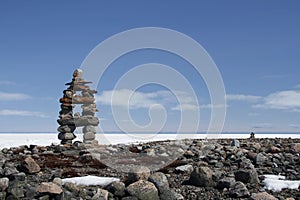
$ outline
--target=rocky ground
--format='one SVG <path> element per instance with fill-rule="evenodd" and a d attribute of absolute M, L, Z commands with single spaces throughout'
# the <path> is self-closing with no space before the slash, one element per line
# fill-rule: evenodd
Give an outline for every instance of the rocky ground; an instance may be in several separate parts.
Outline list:
<path fill-rule="evenodd" d="M 249 199 L 261 200 L 284 199 L 300 199 L 299 189 L 285 189 L 281 191 L 275 192 L 264 189 L 264 174 L 280 174 L 291 180 L 300 180 L 300 139 L 243 139 L 237 140 L 221 139 L 219 140 L 189 140 L 154 142 L 145 144 L 117 145 L 107 146 L 85 146 L 77 141 L 74 145 L 28 146 L 15 147 L 8 149 L 2 149 L 0 153 L 0 199 L 39 199 L 43 200 L 52 199 L 94 199 L 151 200 L 160 199 L 164 200 L 181 199 Z M 62 183 L 62 178 L 91 175 L 120 178 L 121 181 L 104 186 L 84 186 L 71 183 Z"/>

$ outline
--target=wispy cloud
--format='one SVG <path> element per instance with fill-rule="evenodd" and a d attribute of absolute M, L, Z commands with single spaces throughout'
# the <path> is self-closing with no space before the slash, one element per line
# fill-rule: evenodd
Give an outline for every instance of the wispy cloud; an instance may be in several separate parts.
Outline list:
<path fill-rule="evenodd" d="M 36 117 L 45 118 L 49 116 L 41 112 L 28 111 L 22 110 L 12 110 L 6 109 L 4 110 L 0 110 L 0 115 L 3 116 L 17 116 L 32 117 Z"/>
<path fill-rule="evenodd" d="M 300 84 L 299 84 L 295 86 L 295 88 L 300 89 Z"/>
<path fill-rule="evenodd" d="M 112 90 L 104 91 L 99 95 L 96 96 L 96 101 L 103 105 L 116 106 L 129 107 L 130 109 L 149 108 L 151 107 L 154 108 L 158 105 L 164 106 L 174 111 L 187 110 L 193 110 L 198 108 L 196 100 L 192 98 L 192 96 L 183 91 L 176 91 L 176 96 L 171 92 L 166 90 L 162 90 L 154 92 L 147 92 L 149 93 L 144 92 L 134 91 L 127 89 L 123 89 L 119 90 Z M 181 105 L 177 103 L 181 103 Z"/>
<path fill-rule="evenodd" d="M 279 91 L 275 92 L 263 97 L 263 96 L 248 95 L 242 94 L 227 94 L 226 97 L 228 101 L 245 101 L 251 103 L 253 108 L 274 109 L 278 109 L 290 111 L 295 112 L 300 112 L 300 90 L 295 89 L 297 90 L 291 90 Z M 249 116 L 254 116 L 253 114 L 249 114 Z"/>
<path fill-rule="evenodd" d="M 261 76 L 261 79 L 278 79 L 285 78 L 289 76 L 288 74 L 268 74 L 270 75 L 265 75 Z"/>
<path fill-rule="evenodd" d="M 7 81 L 3 80 L 4 81 L 0 81 L 0 85 L 16 85 L 16 83 L 11 81 Z"/>
<path fill-rule="evenodd" d="M 289 90 L 285 91 L 281 91 L 273 93 L 269 95 L 264 98 L 262 103 L 254 105 L 253 107 L 257 108 L 276 109 L 280 109 L 292 111 L 296 112 L 300 112 L 300 91 L 296 90 Z"/>
<path fill-rule="evenodd" d="M 298 129 L 300 128 L 300 124 L 289 124 L 289 127 L 293 128 Z"/>
<path fill-rule="evenodd" d="M 252 128 L 260 129 L 267 128 L 271 128 L 274 126 L 270 123 L 256 123 L 258 124 L 254 124 L 253 123 Z"/>
<path fill-rule="evenodd" d="M 198 109 L 198 106 L 191 104 L 180 104 L 182 105 L 177 105 L 171 108 L 171 110 L 175 111 L 188 110 L 194 110 Z"/>
<path fill-rule="evenodd" d="M 205 105 L 200 105 L 200 108 L 207 109 L 217 108 L 221 108 L 228 107 L 228 105 L 219 104 L 215 105 L 211 104 L 203 104 Z"/>
<path fill-rule="evenodd" d="M 247 116 L 259 116 L 261 114 L 252 112 L 247 114 L 249 115 Z"/>
<path fill-rule="evenodd" d="M 239 94 L 227 94 L 226 97 L 227 100 L 230 101 L 247 101 L 254 102 L 262 99 L 262 97 L 260 96 L 249 95 Z"/>
<path fill-rule="evenodd" d="M 140 108 L 146 108 L 150 107 L 155 104 L 157 104 L 157 101 L 155 101 L 155 96 L 156 98 L 157 94 L 153 93 L 134 92 L 131 90 L 125 89 L 121 89 L 123 90 L 115 90 L 103 91 L 101 94 L 96 96 L 96 101 L 104 105 L 121 106 L 126 107 L 128 106 L 133 109 Z"/>
<path fill-rule="evenodd" d="M 31 96 L 21 93 L 11 93 L 1 92 L 0 90 L 0 101 L 7 101 L 22 100 L 30 99 L 31 97 Z"/>

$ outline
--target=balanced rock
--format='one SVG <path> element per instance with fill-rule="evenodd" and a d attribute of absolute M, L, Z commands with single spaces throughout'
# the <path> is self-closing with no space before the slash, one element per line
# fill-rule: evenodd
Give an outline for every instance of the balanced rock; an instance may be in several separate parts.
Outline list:
<path fill-rule="evenodd" d="M 76 126 L 74 125 L 62 125 L 64 126 L 59 126 L 57 129 L 58 132 L 63 132 L 64 133 L 69 132 L 73 133 L 76 128 Z"/>
<path fill-rule="evenodd" d="M 64 97 L 62 99 L 61 97 L 59 101 L 61 102 L 59 103 L 72 103 L 72 98 L 68 98 Z"/>
<path fill-rule="evenodd" d="M 62 118 L 57 120 L 58 124 L 62 126 L 67 125 L 74 126 L 75 124 L 75 122 L 73 118 Z"/>
<path fill-rule="evenodd" d="M 76 78 L 81 78 L 83 73 L 82 69 L 76 69 L 73 73 L 73 77 Z"/>
<path fill-rule="evenodd" d="M 94 113 L 98 111 L 96 107 L 94 95 L 97 91 L 95 90 L 91 90 L 86 84 L 93 83 L 83 80 L 83 73 L 81 69 L 76 69 L 73 74 L 73 77 L 71 82 L 64 84 L 70 86 L 65 90 L 63 92 L 63 97 L 59 100 L 61 104 L 61 110 L 59 113 L 59 118 L 57 121 L 60 126 L 57 130 L 59 131 L 58 137 L 61 141 L 62 144 L 72 144 L 72 140 L 76 138 L 76 137 L 73 133 L 76 127 L 84 126 L 84 143 L 98 143 L 95 139 L 96 130 L 93 126 L 98 126 L 99 120 Z M 82 116 L 78 113 L 73 114 L 73 107 L 77 104 L 82 104 Z M 81 94 L 76 94 L 77 90 L 81 92 Z"/>
<path fill-rule="evenodd" d="M 95 98 L 93 97 L 87 97 L 76 95 L 73 97 L 73 99 L 72 103 L 75 104 L 90 104 L 94 102 L 95 100 Z"/>
<path fill-rule="evenodd" d="M 58 138 L 59 139 L 63 141 L 67 141 L 75 139 L 76 137 L 73 133 L 69 133 L 68 132 L 64 133 L 59 133 Z"/>
<path fill-rule="evenodd" d="M 95 127 L 93 126 L 85 126 L 83 129 L 83 131 L 84 133 L 91 132 L 95 133 L 96 131 Z"/>
<path fill-rule="evenodd" d="M 63 92 L 64 96 L 62 97 L 72 99 L 74 92 L 71 90 L 64 90 Z"/>
<path fill-rule="evenodd" d="M 99 122 L 99 119 L 97 117 L 91 116 L 82 116 L 78 118 L 76 116 L 75 121 L 75 123 L 77 127 L 84 126 L 98 126 Z"/>
<path fill-rule="evenodd" d="M 86 144 L 86 141 L 90 141 L 95 139 L 95 133 L 93 132 L 85 132 L 83 136 L 84 141 Z"/>

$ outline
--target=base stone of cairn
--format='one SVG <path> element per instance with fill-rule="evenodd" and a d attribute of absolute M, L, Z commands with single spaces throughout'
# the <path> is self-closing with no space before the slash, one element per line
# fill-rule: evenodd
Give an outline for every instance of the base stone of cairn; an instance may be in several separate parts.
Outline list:
<path fill-rule="evenodd" d="M 84 135 L 83 138 L 83 142 L 87 144 L 94 144 L 98 142 L 95 139 L 96 129 L 95 127 L 99 125 L 99 119 L 95 116 L 95 112 L 99 112 L 96 107 L 94 95 L 98 91 L 94 90 L 91 90 L 89 86 L 85 85 L 92 83 L 84 80 L 82 76 L 82 69 L 76 69 L 73 74 L 73 78 L 70 83 L 66 83 L 69 87 L 63 91 L 63 96 L 60 100 L 61 106 L 61 110 L 59 113 L 59 118 L 57 121 L 60 126 L 57 129 L 59 133 L 58 137 L 61 141 L 62 144 L 72 144 L 72 140 L 76 138 L 73 132 L 75 131 L 76 127 L 83 127 L 83 131 Z M 81 104 L 82 111 L 81 115 L 78 113 L 73 114 L 73 109 L 77 104 Z M 76 92 L 80 92 L 80 94 L 76 94 Z"/>

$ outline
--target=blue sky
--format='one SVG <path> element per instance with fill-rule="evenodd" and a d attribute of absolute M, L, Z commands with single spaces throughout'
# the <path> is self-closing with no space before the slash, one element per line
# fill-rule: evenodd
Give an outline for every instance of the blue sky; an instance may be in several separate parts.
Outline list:
<path fill-rule="evenodd" d="M 203 46 L 215 62 L 222 76 L 227 94 L 227 112 L 224 131 L 265 131 L 276 132 L 280 131 L 299 132 L 300 128 L 300 22 L 299 1 L 281 1 L 272 0 L 267 1 L 162 1 L 62 1 L 0 1 L 0 64 L 1 68 L 0 79 L 0 132 L 21 131 L 46 131 L 55 132 L 58 125 L 56 121 L 60 107 L 58 100 L 65 88 L 64 84 L 70 81 L 72 72 L 79 67 L 91 50 L 104 40 L 113 35 L 129 29 L 143 27 L 161 27 L 176 30 L 191 37 Z M 187 78 L 195 90 L 200 104 L 201 117 L 199 131 L 206 131 L 210 118 L 210 98 L 204 81 L 195 74 L 189 63 L 171 53 L 154 50 L 142 50 L 122 56 L 112 64 L 98 89 L 97 105 L 100 111 L 98 115 L 101 119 L 101 126 L 106 131 L 118 130 L 114 122 L 108 94 L 112 91 L 114 85 L 122 75 L 135 66 L 147 63 L 160 63 L 173 67 Z M 166 88 L 155 85 L 148 85 L 138 90 L 131 106 L 130 113 L 137 124 L 145 125 L 149 123 L 148 108 L 154 104 L 164 105 L 169 119 L 163 131 L 175 131 L 181 118 L 175 107 L 179 105 L 172 95 L 166 93 Z M 117 90 L 118 94 L 127 94 L 125 90 Z M 193 101 L 186 101 L 189 106 L 194 106 Z M 119 107 L 124 102 L 117 102 Z"/>

